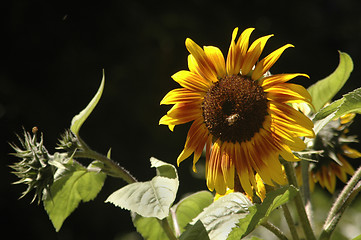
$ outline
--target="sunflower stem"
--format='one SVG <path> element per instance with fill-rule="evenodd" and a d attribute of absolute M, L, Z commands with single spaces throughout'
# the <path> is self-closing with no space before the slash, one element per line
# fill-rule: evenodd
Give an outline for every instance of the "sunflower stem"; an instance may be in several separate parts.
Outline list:
<path fill-rule="evenodd" d="M 309 240 L 314 240 L 316 239 L 306 212 L 305 207 L 300 191 L 297 191 L 296 195 L 294 199 L 296 207 L 296 210 L 298 214 L 304 233 L 306 239 Z M 298 190 L 298 185 L 296 179 L 293 164 L 287 161 L 283 161 L 283 163 L 287 177 L 289 184 L 295 186 Z"/>
<path fill-rule="evenodd" d="M 331 236 L 341 218 L 342 215 L 358 194 L 361 190 L 361 167 L 359 167 L 352 177 L 348 182 L 339 195 L 335 201 L 326 220 L 322 231 L 319 239 L 321 240 L 330 239 Z"/>
<path fill-rule="evenodd" d="M 167 219 L 168 218 L 165 218 L 161 220 L 158 219 L 158 221 L 162 227 L 167 236 L 168 236 L 169 240 L 178 240 L 178 239 L 175 235 L 171 228 L 170 227 L 169 223 Z"/>
<path fill-rule="evenodd" d="M 132 183 L 137 182 L 136 178 L 130 174 L 127 170 L 111 159 L 93 150 L 78 136 L 77 137 L 79 142 L 82 148 L 82 151 L 77 151 L 74 155 L 74 157 L 88 158 L 97 160 L 103 163 L 107 168 L 107 173 L 112 176 L 115 177 L 121 178 L 129 184 Z"/>
<path fill-rule="evenodd" d="M 312 209 L 311 198 L 309 180 L 309 161 L 303 160 L 301 160 L 300 165 L 301 163 L 301 167 L 302 185 L 302 189 L 303 197 L 305 205 L 305 208 L 308 216 L 310 216 L 310 221 L 312 226 L 312 214 L 313 216 Z"/>
<path fill-rule="evenodd" d="M 279 239 L 284 240 L 288 240 L 288 239 L 280 229 L 271 223 L 267 221 L 266 221 L 262 223 L 261 224 L 261 225 L 276 235 Z"/>
<path fill-rule="evenodd" d="M 299 238 L 295 224 L 291 215 L 288 207 L 287 204 L 283 204 L 285 205 L 282 205 L 282 209 L 287 223 L 289 227 L 293 240 L 299 240 Z"/>

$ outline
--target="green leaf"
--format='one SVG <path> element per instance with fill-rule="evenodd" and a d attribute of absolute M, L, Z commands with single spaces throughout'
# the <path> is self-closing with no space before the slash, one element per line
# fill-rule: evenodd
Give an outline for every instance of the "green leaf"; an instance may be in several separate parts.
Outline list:
<path fill-rule="evenodd" d="M 228 240 L 237 240 L 247 235 L 251 232 L 265 219 L 269 216 L 272 211 L 294 198 L 298 190 L 292 186 L 284 187 L 267 193 L 265 200 L 262 204 L 257 204 L 249 208 L 249 214 L 239 219 L 239 222 L 237 223 L 237 227 L 233 228 L 227 239 Z"/>
<path fill-rule="evenodd" d="M 181 233 L 184 232 L 185 227 L 200 213 L 202 212 L 204 208 L 212 204 L 213 200 L 213 195 L 208 191 L 200 191 L 188 196 L 180 201 L 179 203 L 172 207 L 172 209 L 176 214 L 177 221 L 179 229 Z"/>
<path fill-rule="evenodd" d="M 210 239 L 205 228 L 203 224 L 199 219 L 195 224 L 190 226 L 180 237 L 179 239 L 182 240 L 208 240 Z"/>
<path fill-rule="evenodd" d="M 358 236 L 352 239 L 353 240 L 361 240 L 361 235 Z"/>
<path fill-rule="evenodd" d="M 339 51 L 339 55 L 340 59 L 339 65 L 333 73 L 327 77 L 317 82 L 308 88 L 308 90 L 313 99 L 312 102 L 315 108 L 316 113 L 328 102 L 335 96 L 345 83 L 348 79 L 353 69 L 353 63 L 351 57 L 347 54 Z"/>
<path fill-rule="evenodd" d="M 158 176 L 160 176 L 169 178 L 173 179 L 177 178 L 177 172 L 175 167 L 171 164 L 166 163 L 159 160 L 153 157 L 150 158 L 151 166 L 152 167 L 156 168 L 157 177 Z"/>
<path fill-rule="evenodd" d="M 179 233 L 183 233 L 186 225 L 203 210 L 206 206 L 210 205 L 213 201 L 213 196 L 210 192 L 206 191 L 202 191 L 193 194 L 183 199 L 177 204 L 172 207 L 172 212 L 175 213 L 176 219 L 179 229 Z M 151 217 L 146 218 L 132 212 L 132 217 L 133 223 L 139 233 L 147 240 L 152 240 L 167 239 L 167 237 L 157 218 Z M 173 222 L 172 215 L 168 216 L 167 219 L 170 224 Z"/>
<path fill-rule="evenodd" d="M 45 210 L 46 210 L 53 225 L 57 232 L 59 231 L 64 221 L 78 206 L 81 201 L 86 202 L 94 199 L 102 188 L 104 182 L 106 177 L 106 174 L 99 172 L 94 172 L 93 170 L 94 166 L 91 164 L 89 168 L 82 167 L 82 166 L 74 161 L 72 168 L 60 169 L 61 173 L 57 174 L 57 178 L 52 185 L 50 189 L 50 194 L 48 198 L 43 201 Z"/>
<path fill-rule="evenodd" d="M 238 192 L 234 192 L 236 193 L 231 193 L 219 199 L 204 209 L 191 223 L 194 224 L 199 220 L 202 222 L 208 233 L 210 239 L 226 239 L 227 235 L 231 232 L 232 228 L 235 227 L 240 218 L 244 218 L 247 215 L 252 204 L 246 196 Z"/>
<path fill-rule="evenodd" d="M 348 93 L 344 95 L 341 101 L 343 101 L 342 102 L 335 113 L 334 119 L 338 118 L 346 114 L 351 113 L 361 113 L 361 88 L 358 88 L 353 91 Z"/>
<path fill-rule="evenodd" d="M 99 101 L 101 97 L 104 87 L 105 82 L 105 78 L 104 71 L 103 72 L 103 76 L 100 87 L 99 88 L 96 94 L 93 98 L 89 103 L 86 108 L 82 110 L 79 114 L 73 117 L 70 128 L 73 133 L 78 137 L 79 131 L 81 127 L 85 121 L 89 116 Z"/>
<path fill-rule="evenodd" d="M 110 202 L 117 206 L 134 212 L 144 217 L 155 217 L 159 219 L 163 219 L 169 215 L 169 210 L 175 199 L 179 184 L 177 173 L 175 167 L 171 165 L 151 157 L 152 167 L 156 167 L 158 176 L 155 176 L 151 181 L 143 182 L 138 182 L 130 184 L 116 191 L 109 196 L 106 202 Z"/>
<path fill-rule="evenodd" d="M 315 133 L 317 134 L 327 123 L 333 119 L 336 119 L 348 113 L 361 113 L 361 87 L 353 91 L 346 94 L 340 99 L 333 102 L 329 105 L 321 109 L 315 116 L 313 120 L 315 123 Z"/>
<path fill-rule="evenodd" d="M 160 224 L 160 222 L 157 218 L 153 217 L 143 217 L 133 212 L 132 213 L 132 219 L 133 223 L 136 228 L 138 233 L 140 233 L 145 240 L 151 240 L 168 239 L 167 235 L 166 234 Z"/>

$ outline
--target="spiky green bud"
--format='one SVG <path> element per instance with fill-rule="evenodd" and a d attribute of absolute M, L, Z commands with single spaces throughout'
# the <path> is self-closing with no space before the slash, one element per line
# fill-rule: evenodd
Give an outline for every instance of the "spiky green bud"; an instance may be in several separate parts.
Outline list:
<path fill-rule="evenodd" d="M 33 127 L 33 133 L 32 135 L 24 130 L 24 135 L 22 139 L 19 135 L 18 138 L 21 144 L 20 147 L 14 144 L 10 144 L 15 151 L 12 155 L 22 159 L 18 162 L 17 162 L 9 166 L 14 170 L 13 172 L 20 180 L 13 183 L 18 184 L 23 183 L 28 185 L 27 189 L 22 193 L 21 198 L 28 194 L 30 191 L 35 190 L 34 196 L 31 202 L 34 202 L 37 197 L 38 199 L 38 204 L 42 198 L 43 194 L 47 193 L 50 187 L 53 182 L 54 175 L 56 167 L 49 163 L 53 157 L 53 156 L 49 154 L 47 150 L 43 144 L 43 137 L 42 133 L 38 142 L 37 135 L 37 129 Z"/>

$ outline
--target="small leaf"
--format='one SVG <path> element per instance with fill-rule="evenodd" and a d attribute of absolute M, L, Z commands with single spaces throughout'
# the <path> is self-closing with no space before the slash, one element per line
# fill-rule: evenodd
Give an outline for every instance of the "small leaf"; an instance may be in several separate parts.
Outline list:
<path fill-rule="evenodd" d="M 233 227 L 235 227 L 240 218 L 244 218 L 247 215 L 252 204 L 246 196 L 239 192 L 235 192 L 222 197 L 204 209 L 192 222 L 193 225 L 199 220 L 202 222 L 208 233 L 210 239 L 215 240 L 222 239 L 226 239 L 228 234 L 230 233 Z"/>
<path fill-rule="evenodd" d="M 180 237 L 179 239 L 182 240 L 208 240 L 210 239 L 205 228 L 203 224 L 199 219 L 195 224 L 190 226 Z"/>
<path fill-rule="evenodd" d="M 89 103 L 86 108 L 82 110 L 79 114 L 73 117 L 70 128 L 73 133 L 78 137 L 79 131 L 81 127 L 85 121 L 89 116 L 99 101 L 101 97 L 104 87 L 105 82 L 105 78 L 104 71 L 103 72 L 103 76 L 100 87 L 99 88 L 96 94 L 93 98 Z"/>
<path fill-rule="evenodd" d="M 75 166 L 71 169 L 67 168 L 66 170 L 60 168 L 61 174 L 57 174 L 58 178 L 54 182 L 50 189 L 50 194 L 48 198 L 44 200 L 44 207 L 48 214 L 50 219 L 51 220 L 56 231 L 59 231 L 64 221 L 77 207 L 81 201 L 87 202 L 95 198 L 101 189 L 106 178 L 106 174 L 99 172 L 99 173 L 90 171 L 74 161 Z"/>
<path fill-rule="evenodd" d="M 228 240 L 237 240 L 247 235 L 255 229 L 263 220 L 269 216 L 272 211 L 294 198 L 298 190 L 292 186 L 284 187 L 267 193 L 265 200 L 262 204 L 257 204 L 249 208 L 249 214 L 239 219 L 239 222 L 237 223 L 237 227 L 233 228 L 227 239 Z"/>
<path fill-rule="evenodd" d="M 152 167 L 156 167 L 158 176 L 154 177 L 151 181 L 143 182 L 138 182 L 130 184 L 116 191 L 109 196 L 106 202 L 110 202 L 117 206 L 134 212 L 144 217 L 155 217 L 159 219 L 163 219 L 169 215 L 169 210 L 175 199 L 179 183 L 177 173 L 175 167 L 171 165 L 151 157 Z"/>
<path fill-rule="evenodd" d="M 347 54 L 339 51 L 339 55 L 340 59 L 339 65 L 333 73 L 327 77 L 317 82 L 308 88 L 309 93 L 312 97 L 312 102 L 315 108 L 316 113 L 328 102 L 335 96 L 345 83 L 348 79 L 353 69 L 353 63 L 351 57 Z"/>
<path fill-rule="evenodd" d="M 340 99 L 333 102 L 329 105 L 320 110 L 315 116 L 313 120 L 315 123 L 315 133 L 322 129 L 327 123 L 333 119 L 336 119 L 348 113 L 361 113 L 361 87 L 353 91 L 346 94 Z"/>
<path fill-rule="evenodd" d="M 338 107 L 336 113 L 335 111 L 335 115 L 334 119 L 342 116 L 349 113 L 361 113 L 361 88 L 358 88 L 353 91 L 348 93 L 344 95 L 342 99 L 343 99 L 342 104 Z"/>
<path fill-rule="evenodd" d="M 188 223 L 190 223 L 198 214 L 202 212 L 204 208 L 210 205 L 213 201 L 213 195 L 208 191 L 200 191 L 188 196 L 180 201 L 179 203 L 172 207 L 172 208 L 176 214 L 177 222 L 181 233 L 183 232 Z"/>
<path fill-rule="evenodd" d="M 160 176 L 174 179 L 177 178 L 177 173 L 176 168 L 172 165 L 161 161 L 153 157 L 150 158 L 151 163 L 151 167 L 155 167 L 156 168 L 157 176 Z"/>

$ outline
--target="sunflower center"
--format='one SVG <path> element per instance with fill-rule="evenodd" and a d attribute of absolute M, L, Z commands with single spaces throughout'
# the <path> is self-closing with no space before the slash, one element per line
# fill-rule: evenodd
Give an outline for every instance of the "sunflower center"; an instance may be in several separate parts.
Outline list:
<path fill-rule="evenodd" d="M 202 106 L 204 120 L 207 128 L 214 137 L 222 141 L 241 142 L 250 140 L 261 128 L 267 114 L 267 102 L 266 95 L 262 87 L 258 85 L 258 83 L 246 77 L 239 75 L 232 75 L 221 79 L 210 88 L 204 98 Z"/>

